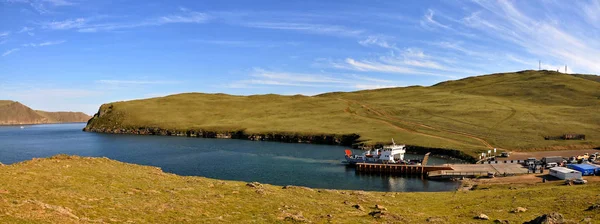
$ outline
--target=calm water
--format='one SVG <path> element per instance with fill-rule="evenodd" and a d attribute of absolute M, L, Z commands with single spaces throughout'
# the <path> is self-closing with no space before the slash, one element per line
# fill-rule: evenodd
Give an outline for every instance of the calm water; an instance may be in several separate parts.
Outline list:
<path fill-rule="evenodd" d="M 359 175 L 352 169 L 341 164 L 345 147 L 320 145 L 279 143 L 273 142 L 256 142 L 241 140 L 191 138 L 180 137 L 117 135 L 81 132 L 85 124 L 60 124 L 58 125 L 40 125 L 26 126 L 22 129 L 18 126 L 0 126 L 0 162 L 8 164 L 40 157 L 47 157 L 57 154 L 72 154 L 84 156 L 106 157 L 125 162 L 162 167 L 164 171 L 182 175 L 190 175 L 229 180 L 254 181 L 278 185 L 296 185 L 316 188 L 373 190 L 380 191 L 443 191 L 456 189 L 458 183 L 450 182 L 423 180 L 419 178 Z M 430 164 L 442 164 L 448 161 L 438 158 L 430 158 Z M 412 159 L 423 156 L 407 155 L 406 157 Z"/>

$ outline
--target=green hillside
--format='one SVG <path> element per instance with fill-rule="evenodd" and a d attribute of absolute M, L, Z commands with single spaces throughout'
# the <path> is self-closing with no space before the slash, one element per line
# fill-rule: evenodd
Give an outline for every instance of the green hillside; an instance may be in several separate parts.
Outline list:
<path fill-rule="evenodd" d="M 502 184 L 477 183 L 475 190 L 447 192 L 373 192 L 317 189 L 298 187 L 286 187 L 258 184 L 247 186 L 245 182 L 216 180 L 207 178 L 169 174 L 153 167 L 122 163 L 104 158 L 85 158 L 73 156 L 57 156 L 47 159 L 37 159 L 7 166 L 0 167 L 0 223 L 491 223 L 495 220 L 507 220 L 499 223 L 523 223 L 544 214 L 559 212 L 570 223 L 578 223 L 585 218 L 592 220 L 600 220 L 598 209 L 586 210 L 600 202 L 598 177 L 588 177 L 589 184 L 576 186 L 567 186 L 558 181 L 543 183 L 535 178 L 530 182 Z M 489 221 L 476 220 L 472 217 L 484 214 L 489 217 Z M 510 212 L 518 207 L 524 207 L 528 211 L 516 213 Z"/>
<path fill-rule="evenodd" d="M 134 129 L 151 127 L 183 131 L 190 130 L 241 131 L 248 134 L 291 133 L 302 135 L 335 134 L 358 134 L 363 144 L 389 143 L 393 137 L 397 142 L 416 146 L 457 149 L 473 156 L 494 147 L 509 150 L 534 150 L 576 148 L 587 148 L 600 145 L 600 83 L 579 77 L 548 71 L 521 71 L 523 72 L 487 75 L 440 83 L 430 87 L 411 87 L 382 89 L 344 93 L 340 92 L 324 94 L 312 97 L 304 96 L 257 95 L 253 96 L 235 96 L 220 94 L 189 93 L 149 99 L 105 104 L 88 124 L 86 130 L 96 131 L 120 129 Z M 555 141 L 544 140 L 544 136 L 562 135 L 566 133 L 586 134 L 587 140 Z"/>

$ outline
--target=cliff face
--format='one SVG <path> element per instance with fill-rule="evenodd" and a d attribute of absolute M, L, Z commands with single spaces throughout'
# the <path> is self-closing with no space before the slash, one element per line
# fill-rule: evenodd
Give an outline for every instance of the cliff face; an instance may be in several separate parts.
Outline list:
<path fill-rule="evenodd" d="M 33 124 L 61 123 L 76 122 L 85 122 L 92 117 L 80 112 L 55 112 L 37 111 L 30 108 L 18 102 L 12 101 L 0 101 L 0 125 L 10 125 Z"/>

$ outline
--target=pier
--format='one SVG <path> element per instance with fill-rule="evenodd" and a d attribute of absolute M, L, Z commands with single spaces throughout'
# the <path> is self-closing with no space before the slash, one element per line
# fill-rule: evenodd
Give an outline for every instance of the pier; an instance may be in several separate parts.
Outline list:
<path fill-rule="evenodd" d="M 437 166 L 407 165 L 395 164 L 356 163 L 356 172 L 365 173 L 373 173 L 399 175 L 426 175 L 435 178 L 462 177 L 481 176 L 485 176 L 489 173 L 492 173 L 496 175 L 511 175 L 526 174 L 528 169 L 520 164 L 513 163 L 487 164 L 449 164 Z"/>
<path fill-rule="evenodd" d="M 444 170 L 454 170 L 449 166 L 430 166 L 412 165 L 390 164 L 385 164 L 363 163 L 356 163 L 356 171 L 364 173 L 380 173 L 402 175 L 420 175 L 427 174 L 428 172 Z"/>

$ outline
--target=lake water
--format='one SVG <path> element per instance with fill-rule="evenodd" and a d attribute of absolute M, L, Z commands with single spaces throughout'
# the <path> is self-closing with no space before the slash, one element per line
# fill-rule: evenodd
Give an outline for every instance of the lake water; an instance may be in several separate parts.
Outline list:
<path fill-rule="evenodd" d="M 228 180 L 255 181 L 277 185 L 295 185 L 316 188 L 380 191 L 446 191 L 456 189 L 458 183 L 445 181 L 435 181 L 412 177 L 396 177 L 373 175 L 357 175 L 353 168 L 349 168 L 341 164 L 345 148 L 337 146 L 267 142 L 257 142 L 242 140 L 190 138 L 182 137 L 121 135 L 90 133 L 81 131 L 85 124 L 70 124 L 36 125 L 26 126 L 22 129 L 18 126 L 0 126 L 0 163 L 9 164 L 34 158 L 47 157 L 58 154 L 104 157 L 124 162 L 161 167 L 164 171 L 180 175 L 197 176 Z M 448 163 L 445 159 L 430 157 L 430 164 Z M 422 156 L 407 154 L 406 157 L 410 159 L 422 158 Z"/>

